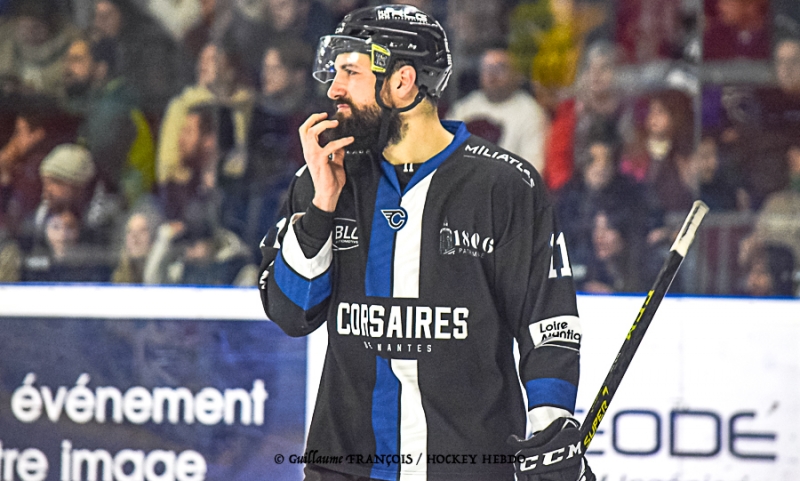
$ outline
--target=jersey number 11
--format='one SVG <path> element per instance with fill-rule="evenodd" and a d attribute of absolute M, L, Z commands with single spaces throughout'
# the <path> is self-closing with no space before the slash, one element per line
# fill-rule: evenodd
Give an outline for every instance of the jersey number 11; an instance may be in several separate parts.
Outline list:
<path fill-rule="evenodd" d="M 549 278 L 566 277 L 572 276 L 572 272 L 569 261 L 563 232 L 560 232 L 557 239 L 556 239 L 554 234 L 551 234 L 550 245 L 552 250 L 549 273 Z M 559 254 L 561 266 L 557 271 L 554 266 L 556 263 L 555 259 L 556 257 L 556 247 L 557 245 Z"/>

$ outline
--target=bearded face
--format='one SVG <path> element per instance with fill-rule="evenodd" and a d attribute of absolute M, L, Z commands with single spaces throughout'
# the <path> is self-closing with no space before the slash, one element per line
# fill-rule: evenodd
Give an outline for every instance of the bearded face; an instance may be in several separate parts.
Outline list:
<path fill-rule="evenodd" d="M 345 98 L 335 99 L 335 104 L 347 104 L 350 108 L 350 113 L 345 113 L 338 111 L 333 118 L 339 121 L 338 126 L 324 132 L 323 138 L 326 142 L 344 137 L 353 136 L 355 140 L 348 148 L 348 150 L 365 150 L 375 151 L 379 141 L 380 135 L 382 110 L 376 103 L 366 106 L 358 107 L 349 99 Z M 398 112 L 391 111 L 388 118 L 388 128 L 387 145 L 395 144 L 401 140 L 403 132 L 403 123 Z"/>

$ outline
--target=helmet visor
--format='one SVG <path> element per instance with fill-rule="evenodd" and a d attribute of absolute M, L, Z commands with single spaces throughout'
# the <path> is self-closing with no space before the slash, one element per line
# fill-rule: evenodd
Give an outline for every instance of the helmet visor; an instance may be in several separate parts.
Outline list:
<path fill-rule="evenodd" d="M 312 73 L 315 79 L 323 83 L 331 82 L 336 76 L 335 62 L 340 55 L 345 54 L 361 53 L 370 56 L 371 70 L 376 73 L 385 73 L 389 62 L 390 53 L 387 48 L 367 40 L 351 36 L 337 35 L 330 35 L 321 37 L 317 48 L 315 61 Z"/>

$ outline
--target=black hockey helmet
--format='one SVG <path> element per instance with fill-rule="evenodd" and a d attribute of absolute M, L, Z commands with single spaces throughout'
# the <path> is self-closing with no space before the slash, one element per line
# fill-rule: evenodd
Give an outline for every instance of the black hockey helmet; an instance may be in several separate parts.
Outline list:
<path fill-rule="evenodd" d="M 398 60 L 405 60 L 413 65 L 417 73 L 417 84 L 423 96 L 427 94 L 436 98 L 440 97 L 447 84 L 452 71 L 452 58 L 444 29 L 434 18 L 413 6 L 401 5 L 383 5 L 358 9 L 348 14 L 337 27 L 334 34 L 320 38 L 314 70 L 314 77 L 321 82 L 331 81 L 335 77 L 334 62 L 337 55 L 348 52 L 360 52 L 371 56 L 372 70 L 378 78 L 378 83 L 382 85 L 385 76 Z"/>

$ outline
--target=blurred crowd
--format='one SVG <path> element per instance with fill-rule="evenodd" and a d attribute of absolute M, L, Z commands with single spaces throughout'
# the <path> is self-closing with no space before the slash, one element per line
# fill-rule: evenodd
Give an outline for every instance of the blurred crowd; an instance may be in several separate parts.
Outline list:
<path fill-rule="evenodd" d="M 466 121 L 468 129 L 527 159 L 543 176 L 561 222 L 577 287 L 585 293 L 642 292 L 649 288 L 692 201 L 702 199 L 712 210 L 672 290 L 683 293 L 767 296 L 800 296 L 800 2 L 789 0 L 405 0 L 440 19 L 449 34 L 455 70 L 440 106 L 442 117 Z M 355 8 L 389 1 L 347 0 L 0 0 L 0 282 L 104 282 L 138 284 L 255 285 L 261 238 L 273 224 L 291 178 L 304 161 L 296 130 L 310 113 L 333 109 L 324 88 L 310 77 L 317 38 L 331 33 L 343 15 Z"/>

